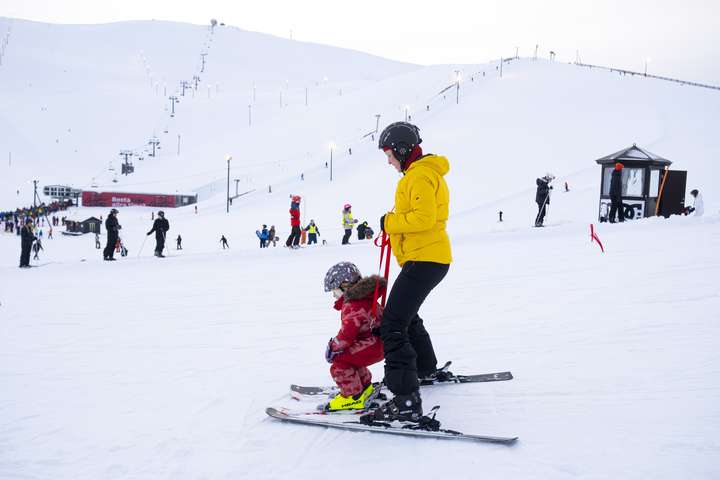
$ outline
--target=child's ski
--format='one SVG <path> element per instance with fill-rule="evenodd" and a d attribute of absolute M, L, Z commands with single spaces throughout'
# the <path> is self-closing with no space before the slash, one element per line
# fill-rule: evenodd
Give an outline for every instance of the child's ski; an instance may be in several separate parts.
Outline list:
<path fill-rule="evenodd" d="M 513 379 L 512 373 L 508 371 L 502 372 L 481 374 L 469 375 L 455 375 L 446 371 L 452 362 L 448 362 L 437 372 L 444 372 L 432 380 L 421 381 L 420 386 L 427 386 L 466 383 L 475 383 L 501 381 L 505 381 Z M 297 399 L 304 397 L 327 396 L 336 395 L 339 391 L 338 386 L 302 386 L 294 384 L 290 386 L 291 396 Z"/>

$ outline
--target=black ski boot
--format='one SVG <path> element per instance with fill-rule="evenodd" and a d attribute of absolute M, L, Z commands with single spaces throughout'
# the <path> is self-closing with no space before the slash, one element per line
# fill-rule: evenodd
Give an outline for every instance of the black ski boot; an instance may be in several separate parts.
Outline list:
<path fill-rule="evenodd" d="M 444 366 L 427 375 L 421 375 L 418 380 L 420 385 L 430 385 L 438 383 L 453 382 L 457 382 L 457 378 L 449 369 L 451 363 L 449 360 Z"/>
<path fill-rule="evenodd" d="M 385 422 L 400 421 L 419 422 L 423 416 L 422 405 L 422 399 L 417 391 L 407 395 L 397 395 L 378 408 L 367 414 L 360 416 L 360 423 L 371 424 L 375 422 Z"/>

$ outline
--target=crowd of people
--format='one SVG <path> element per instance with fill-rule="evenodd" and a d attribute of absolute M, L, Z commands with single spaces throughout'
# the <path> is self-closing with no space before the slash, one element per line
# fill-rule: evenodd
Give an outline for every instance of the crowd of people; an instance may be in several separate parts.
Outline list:
<path fill-rule="evenodd" d="M 21 235 L 21 230 L 27 220 L 32 219 L 35 228 L 42 229 L 47 225 L 51 232 L 53 226 L 65 225 L 66 216 L 61 217 L 57 214 L 73 205 L 71 200 L 66 201 L 56 201 L 49 204 L 42 203 L 36 206 L 20 208 L 14 210 L 4 211 L 0 211 L 0 224 L 2 224 L 6 233 L 14 233 L 19 236 Z"/>
<path fill-rule="evenodd" d="M 4 232 L 19 236 L 21 241 L 20 268 L 30 268 L 30 254 L 34 252 L 33 259 L 39 260 L 40 251 L 44 251 L 42 240 L 44 234 L 43 229 L 47 226 L 47 239 L 53 239 L 53 226 L 65 225 L 66 216 L 59 217 L 58 213 L 66 210 L 73 205 L 71 200 L 57 201 L 48 204 L 42 203 L 36 206 L 21 208 L 14 210 L 0 212 L 0 222 L 4 227 Z"/>
<path fill-rule="evenodd" d="M 300 205 L 303 198 L 298 195 L 292 195 L 289 212 L 290 216 L 290 232 L 285 242 L 286 247 L 292 249 L 299 249 L 302 244 L 310 245 L 317 244 L 320 236 L 320 229 L 313 218 L 306 226 L 302 227 L 300 216 Z M 341 224 L 343 231 L 341 241 L 342 245 L 350 244 L 353 227 L 357 230 L 358 240 L 373 239 L 374 231 L 369 225 L 367 221 L 358 224 L 358 220 L 353 218 L 351 204 L 344 204 L 341 213 Z M 263 224 L 261 229 L 257 230 L 256 234 L 260 242 L 260 248 L 268 248 L 271 242 L 276 247 L 276 242 L 280 240 L 273 225 L 268 229 L 267 225 Z M 324 239 L 323 244 L 327 243 Z"/>

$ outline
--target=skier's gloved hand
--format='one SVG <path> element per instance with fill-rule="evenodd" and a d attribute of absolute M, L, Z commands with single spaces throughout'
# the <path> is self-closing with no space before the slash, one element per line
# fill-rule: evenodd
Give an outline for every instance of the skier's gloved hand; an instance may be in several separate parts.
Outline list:
<path fill-rule="evenodd" d="M 148 232 L 146 235 L 148 236 L 151 235 L 152 232 Z"/>
<path fill-rule="evenodd" d="M 335 357 L 342 353 L 342 351 L 333 351 L 332 349 L 332 345 L 334 341 L 334 338 L 330 338 L 330 339 L 327 345 L 325 353 L 325 358 L 328 363 L 332 363 Z"/>
<path fill-rule="evenodd" d="M 380 225 L 381 231 L 385 231 L 384 228 L 385 215 L 382 215 L 380 219 Z"/>

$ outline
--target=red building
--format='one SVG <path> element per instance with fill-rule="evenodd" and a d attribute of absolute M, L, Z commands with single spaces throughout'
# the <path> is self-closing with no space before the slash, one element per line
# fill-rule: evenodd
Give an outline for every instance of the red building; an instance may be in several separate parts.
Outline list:
<path fill-rule="evenodd" d="M 176 195 L 118 192 L 104 192 L 82 191 L 82 206 L 89 206 L 114 207 L 137 206 L 147 206 L 169 208 L 181 207 L 193 204 L 197 202 L 197 195 L 184 195 L 180 194 Z"/>

